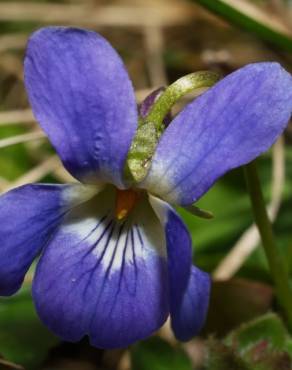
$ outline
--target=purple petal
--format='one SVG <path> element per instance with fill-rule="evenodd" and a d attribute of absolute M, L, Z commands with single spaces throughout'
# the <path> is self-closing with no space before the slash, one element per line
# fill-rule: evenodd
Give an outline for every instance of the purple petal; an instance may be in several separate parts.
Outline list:
<path fill-rule="evenodd" d="M 144 99 L 139 108 L 139 113 L 142 118 L 145 118 L 148 114 L 150 112 L 151 108 L 163 92 L 166 89 L 163 87 L 161 87 L 153 91 Z"/>
<path fill-rule="evenodd" d="M 115 198 L 113 190 L 108 188 L 88 204 L 76 209 L 52 240 L 39 261 L 33 285 L 33 295 L 38 313 L 43 322 L 56 334 L 67 341 L 78 341 L 85 335 L 89 336 L 91 344 L 97 347 L 108 348 L 124 347 L 151 334 L 159 328 L 168 316 L 168 292 L 165 242 L 162 228 L 146 198 L 140 201 L 126 221 L 116 221 L 112 214 Z"/>
<path fill-rule="evenodd" d="M 26 185 L 10 191 L 0 197 L 0 222 L 1 226 L 0 233 L 0 295 L 10 295 L 16 292 L 20 287 L 22 283 L 26 272 L 34 259 L 40 252 L 61 222 L 65 214 L 71 206 L 75 204 L 79 186 L 57 185 L 46 185 L 37 184 L 33 185 Z"/>
<path fill-rule="evenodd" d="M 137 126 L 137 110 L 133 88 L 123 64 L 116 52 L 105 39 L 93 32 L 79 29 L 59 27 L 49 27 L 40 30 L 33 34 L 29 41 L 25 61 L 25 82 L 30 101 L 36 118 L 49 137 L 61 158 L 66 168 L 77 178 L 86 182 L 93 182 L 97 179 L 106 180 L 122 186 L 121 178 L 124 162 Z"/>
<path fill-rule="evenodd" d="M 177 339 L 181 341 L 185 341 L 189 340 L 200 332 L 205 322 L 208 310 L 210 294 L 211 282 L 210 276 L 205 272 L 200 270 L 196 267 L 192 266 L 191 273 L 187 288 L 184 293 L 183 297 L 178 302 L 175 297 L 173 297 L 172 304 L 173 307 L 171 317 L 172 328 Z"/>
<path fill-rule="evenodd" d="M 164 91 L 165 89 L 164 87 L 160 87 L 148 95 L 141 104 L 139 108 L 139 113 L 142 118 L 146 118 L 146 117 L 149 113 L 153 105 L 158 99 Z M 163 121 L 164 124 L 166 128 L 167 127 L 171 121 L 171 112 L 169 112 L 165 117 Z"/>
<path fill-rule="evenodd" d="M 158 146 L 148 175 L 142 186 L 172 203 L 183 205 L 191 204 L 203 195 L 219 177 L 229 170 L 248 163 L 271 146 L 284 129 L 291 115 L 292 109 L 292 77 L 278 63 L 259 63 L 249 65 L 231 74 L 187 106 L 173 121 L 165 131 Z"/>
<path fill-rule="evenodd" d="M 171 324 L 176 337 L 180 340 L 187 340 L 196 335 L 201 329 L 204 324 L 207 312 L 210 292 L 210 280 L 208 274 L 191 265 L 192 263 L 192 243 L 190 235 L 183 222 L 177 214 L 168 204 L 152 196 L 150 198 L 151 204 L 165 228 L 166 241 L 167 245 L 169 279 Z"/>

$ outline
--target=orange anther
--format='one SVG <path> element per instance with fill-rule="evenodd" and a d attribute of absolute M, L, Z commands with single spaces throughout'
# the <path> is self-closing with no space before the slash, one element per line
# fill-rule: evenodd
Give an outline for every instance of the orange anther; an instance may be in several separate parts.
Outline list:
<path fill-rule="evenodd" d="M 123 219 L 131 212 L 135 205 L 139 197 L 139 195 L 136 191 L 132 190 L 123 190 L 117 189 L 116 198 L 115 211 L 115 215 L 118 220 L 122 220 Z"/>

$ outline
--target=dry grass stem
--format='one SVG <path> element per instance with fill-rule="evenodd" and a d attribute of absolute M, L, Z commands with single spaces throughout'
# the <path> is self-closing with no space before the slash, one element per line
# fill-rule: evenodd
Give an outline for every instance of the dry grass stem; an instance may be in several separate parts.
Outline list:
<path fill-rule="evenodd" d="M 24 79 L 23 78 L 23 74 L 22 67 L 23 65 L 21 60 L 15 55 L 7 53 L 2 53 L 0 57 L 0 68 L 6 71 L 7 74 L 11 74 L 15 76 L 20 80 Z"/>
<path fill-rule="evenodd" d="M 2 177 L 0 177 L 0 193 L 5 190 L 6 187 L 9 186 L 9 181 L 5 179 Z"/>
<path fill-rule="evenodd" d="M 125 351 L 122 357 L 121 358 L 120 362 L 118 366 L 118 370 L 130 370 L 132 369 L 131 362 L 131 356 L 130 351 Z"/>
<path fill-rule="evenodd" d="M 0 369 L 7 370 L 26 370 L 22 366 L 9 361 L 2 358 L 0 358 Z"/>
<path fill-rule="evenodd" d="M 55 155 L 54 155 L 38 165 L 27 172 L 22 176 L 16 180 L 6 185 L 6 186 L 3 190 L 5 191 L 30 183 L 38 182 L 39 181 L 45 176 L 52 172 L 59 166 L 60 166 L 60 162 L 59 158 Z"/>
<path fill-rule="evenodd" d="M 24 34 L 8 34 L 0 36 L 0 52 L 4 52 L 8 50 L 25 48 L 24 47 L 27 41 L 28 36 Z"/>
<path fill-rule="evenodd" d="M 291 36 L 292 34 L 290 29 L 285 23 L 282 19 L 275 14 L 265 12 L 257 6 L 249 2 L 242 0 L 220 0 L 240 11 L 261 23 L 281 33 Z"/>
<path fill-rule="evenodd" d="M 0 126 L 6 125 L 25 124 L 29 124 L 35 121 L 31 109 L 25 109 L 21 110 L 16 110 L 12 111 L 0 112 Z"/>
<path fill-rule="evenodd" d="M 110 5 L 104 6 L 99 6 L 87 4 L 83 5 L 73 4 L 56 4 L 25 2 L 25 4 L 21 2 L 0 2 L 0 21 L 33 21 L 56 24 L 75 24 L 97 27 L 108 26 L 112 27 L 114 26 L 127 27 L 132 26 L 136 27 L 151 26 L 166 26 L 178 24 L 185 24 L 187 20 L 192 18 L 194 14 L 194 8 L 191 4 L 183 3 L 179 4 L 175 3 L 170 6 L 160 4 L 147 6 L 148 5 L 134 6 L 114 6 Z"/>
<path fill-rule="evenodd" d="M 60 164 L 60 165 L 55 168 L 53 172 L 53 174 L 56 178 L 59 181 L 63 183 L 69 183 L 76 182 L 76 179 L 65 169 L 61 163 Z"/>
<path fill-rule="evenodd" d="M 173 346 L 174 346 L 177 344 L 177 340 L 175 337 L 171 328 L 171 321 L 169 316 L 168 318 L 162 327 L 159 329 L 158 334 L 159 336 Z"/>
<path fill-rule="evenodd" d="M 188 342 L 184 343 L 182 343 L 182 347 L 185 352 L 188 356 L 192 364 L 194 369 L 202 368 L 206 355 L 206 345 L 205 341 L 199 338 L 195 338 Z"/>
<path fill-rule="evenodd" d="M 167 78 L 164 66 L 163 55 L 164 48 L 163 31 L 160 27 L 154 26 L 148 26 L 144 28 L 144 33 L 146 53 L 146 61 L 148 69 L 150 84 L 152 86 L 163 86 L 167 85 Z"/>
<path fill-rule="evenodd" d="M 34 132 L 28 133 L 11 137 L 0 140 L 0 148 L 4 148 L 9 146 L 27 142 L 35 140 L 45 139 L 45 134 L 41 131 L 36 131 Z"/>

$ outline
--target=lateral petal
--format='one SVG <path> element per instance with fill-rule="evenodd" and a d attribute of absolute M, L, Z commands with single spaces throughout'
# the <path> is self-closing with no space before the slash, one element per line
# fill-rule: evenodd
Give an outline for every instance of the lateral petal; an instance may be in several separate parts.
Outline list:
<path fill-rule="evenodd" d="M 16 292 L 20 287 L 23 281 L 25 275 L 32 262 L 45 246 L 52 235 L 57 229 L 66 213 L 72 207 L 90 196 L 91 191 L 85 190 L 84 186 L 74 185 L 55 185 L 36 184 L 32 185 L 26 185 L 10 191 L 0 196 L 0 295 L 8 296 Z"/>

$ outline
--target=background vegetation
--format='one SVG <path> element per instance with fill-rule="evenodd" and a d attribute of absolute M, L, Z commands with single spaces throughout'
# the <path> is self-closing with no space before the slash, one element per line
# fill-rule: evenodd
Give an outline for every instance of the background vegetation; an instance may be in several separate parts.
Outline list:
<path fill-rule="evenodd" d="M 204 69 L 216 70 L 225 75 L 245 64 L 257 61 L 277 60 L 291 73 L 292 67 L 292 1 L 282 0 L 199 0 L 195 1 L 165 0 L 123 0 L 111 1 L 94 0 L 0 1 L 0 192 L 28 182 L 72 182 L 70 175 L 64 170 L 49 143 L 40 131 L 31 114 L 23 84 L 22 60 L 28 35 L 39 27 L 51 24 L 72 25 L 93 29 L 104 35 L 120 53 L 126 64 L 136 89 L 138 102 L 142 100 L 150 91 L 159 86 L 168 84 L 185 74 Z M 208 370 L 243 369 L 288 370 L 292 368 L 292 340 L 287 331 L 275 298 L 265 257 L 253 221 L 242 169 L 227 174 L 199 201 L 199 206 L 214 213 L 215 217 L 212 221 L 202 220 L 182 213 L 192 233 L 196 264 L 212 274 L 214 282 L 208 320 L 201 336 L 185 344 L 178 343 L 173 337 L 168 324 L 155 336 L 130 348 L 116 351 L 104 351 L 91 348 L 86 340 L 76 344 L 62 343 L 41 324 L 35 313 L 30 295 L 30 287 L 33 271 L 28 272 L 22 291 L 10 299 L 0 299 L 0 369 L 70 369 L 167 370 L 203 369 Z M 284 136 L 271 151 L 259 160 L 261 179 L 278 243 L 290 272 L 292 268 L 292 126 L 288 126 Z"/>

